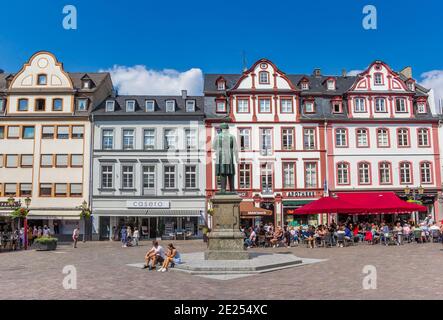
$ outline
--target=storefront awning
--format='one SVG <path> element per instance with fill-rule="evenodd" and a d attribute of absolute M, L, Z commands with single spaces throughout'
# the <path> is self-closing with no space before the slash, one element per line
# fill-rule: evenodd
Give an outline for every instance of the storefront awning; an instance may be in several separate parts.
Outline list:
<path fill-rule="evenodd" d="M 30 210 L 29 214 L 27 218 L 30 220 L 80 220 L 80 211 L 78 210 Z"/>
<path fill-rule="evenodd" d="M 242 201 L 240 204 L 240 213 L 242 217 L 264 216 L 272 216 L 272 211 L 263 208 L 255 207 L 253 202 L 249 201 Z"/>
<path fill-rule="evenodd" d="M 94 210 L 92 215 L 99 216 L 129 216 L 150 217 L 200 217 L 202 213 L 198 210 L 179 210 L 157 209 L 145 209 L 143 210 Z"/>
<path fill-rule="evenodd" d="M 284 207 L 299 207 L 307 204 L 310 203 L 315 200 L 287 200 L 282 202 Z"/>

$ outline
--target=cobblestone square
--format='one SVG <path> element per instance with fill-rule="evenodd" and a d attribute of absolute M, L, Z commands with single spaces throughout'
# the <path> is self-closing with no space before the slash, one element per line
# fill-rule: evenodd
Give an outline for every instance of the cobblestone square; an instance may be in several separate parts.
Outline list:
<path fill-rule="evenodd" d="M 443 249 L 441 244 L 408 244 L 401 246 L 361 245 L 343 248 L 322 248 L 310 249 L 302 247 L 284 248 L 261 248 L 252 250 L 260 252 L 290 252 L 299 257 L 326 260 L 322 262 L 283 270 L 224 281 L 209 279 L 178 272 L 161 273 L 144 270 L 128 266 L 130 264 L 143 262 L 144 253 L 150 246 L 150 242 L 144 240 L 139 247 L 122 248 L 119 242 L 92 242 L 80 243 L 77 250 L 68 245 L 60 245 L 56 251 L 49 252 L 25 251 L 0 253 L 0 299 L 257 299 L 443 299 L 443 281 L 441 276 L 443 261 Z M 77 269 L 77 290 L 65 290 L 62 285 L 65 275 L 61 272 L 66 265 L 73 265 Z M 363 269 L 367 265 L 374 265 L 377 271 L 377 290 L 364 290 L 362 284 L 364 276 Z M 206 246 L 201 240 L 175 241 L 178 249 L 184 253 L 203 251 Z M 167 241 L 162 241 L 161 245 L 165 246 Z"/>

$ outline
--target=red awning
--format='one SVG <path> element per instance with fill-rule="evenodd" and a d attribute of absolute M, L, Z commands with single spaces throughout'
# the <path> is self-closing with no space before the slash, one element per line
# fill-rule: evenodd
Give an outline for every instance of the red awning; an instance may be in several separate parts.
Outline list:
<path fill-rule="evenodd" d="M 324 213 L 353 214 L 389 214 L 410 213 L 418 211 L 423 212 L 427 211 L 427 207 L 413 203 L 409 203 L 400 199 L 394 192 L 360 192 L 354 193 L 337 193 L 337 197 L 324 197 L 295 210 L 293 214 L 320 214 Z"/>
<path fill-rule="evenodd" d="M 343 213 L 358 212 L 359 208 L 343 200 L 337 198 L 331 197 L 324 197 L 303 206 L 295 210 L 292 214 L 311 214 L 332 213 Z"/>
<path fill-rule="evenodd" d="M 337 193 L 338 198 L 345 201 L 350 204 L 363 209 L 359 214 L 387 214 L 410 213 L 418 211 L 424 212 L 427 211 L 427 207 L 416 204 L 407 202 L 402 200 L 393 192 L 357 192 L 355 193 Z"/>

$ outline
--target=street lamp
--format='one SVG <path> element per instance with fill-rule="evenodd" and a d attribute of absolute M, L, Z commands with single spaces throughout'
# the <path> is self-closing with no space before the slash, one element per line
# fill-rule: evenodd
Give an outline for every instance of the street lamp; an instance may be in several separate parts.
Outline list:
<path fill-rule="evenodd" d="M 409 186 L 406 186 L 404 190 L 404 193 L 407 195 L 409 195 L 411 190 L 410 190 Z"/>
<path fill-rule="evenodd" d="M 15 203 L 15 200 L 12 196 L 7 199 L 8 204 L 11 208 L 13 207 Z"/>

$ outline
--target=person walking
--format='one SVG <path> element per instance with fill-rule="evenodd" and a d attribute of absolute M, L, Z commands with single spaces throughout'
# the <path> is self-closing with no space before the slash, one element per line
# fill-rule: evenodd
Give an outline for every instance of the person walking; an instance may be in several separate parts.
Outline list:
<path fill-rule="evenodd" d="M 138 246 L 139 242 L 139 235 L 140 237 L 139 231 L 137 227 L 134 228 L 133 237 L 133 244 L 136 246 Z"/>
<path fill-rule="evenodd" d="M 127 239 L 127 231 L 126 226 L 123 226 L 121 230 L 121 237 L 122 247 L 127 247 L 126 243 Z"/>
<path fill-rule="evenodd" d="M 77 244 L 80 233 L 80 230 L 78 225 L 74 230 L 73 233 L 72 237 L 74 242 L 74 248 L 77 248 Z"/>

